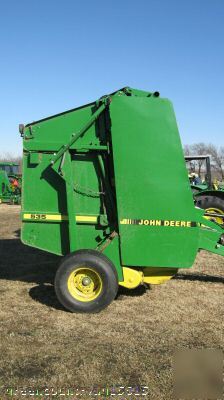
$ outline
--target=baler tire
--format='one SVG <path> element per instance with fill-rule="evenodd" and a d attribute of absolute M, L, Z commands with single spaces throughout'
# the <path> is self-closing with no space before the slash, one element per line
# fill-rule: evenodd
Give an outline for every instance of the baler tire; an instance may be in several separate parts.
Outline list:
<path fill-rule="evenodd" d="M 69 311 L 79 313 L 95 313 L 100 311 L 108 306 L 113 301 L 117 294 L 118 288 L 118 279 L 117 272 L 112 262 L 103 254 L 95 250 L 79 250 L 64 257 L 56 273 L 55 280 L 55 291 L 58 299 L 63 306 Z M 85 277 L 91 281 L 88 285 L 89 289 L 83 286 L 83 280 Z M 82 292 L 82 290 L 90 290 L 90 284 L 92 287 L 92 298 L 89 297 L 91 294 Z"/>
<path fill-rule="evenodd" d="M 224 199 L 221 198 L 216 196 L 206 195 L 196 196 L 196 206 L 205 210 L 213 210 L 218 214 L 223 214 L 224 217 Z M 207 217 L 211 220 L 213 220 L 222 225 L 221 218 L 216 217 L 218 218 L 213 217 L 212 219 L 212 215 L 211 213 L 211 218 L 209 217 Z"/>

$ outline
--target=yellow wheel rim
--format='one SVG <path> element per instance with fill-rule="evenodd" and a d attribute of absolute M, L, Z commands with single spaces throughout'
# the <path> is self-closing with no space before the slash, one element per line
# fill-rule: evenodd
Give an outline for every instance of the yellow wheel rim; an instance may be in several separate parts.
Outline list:
<path fill-rule="evenodd" d="M 95 300 L 100 294 L 102 290 L 103 284 L 102 280 L 100 276 L 94 269 L 88 268 L 83 266 L 75 270 L 69 275 L 67 283 L 68 285 L 68 290 L 71 296 L 77 300 L 83 302 L 89 302 Z"/>
<path fill-rule="evenodd" d="M 221 209 L 210 207 L 212 208 L 208 208 L 205 210 L 206 212 L 211 214 L 211 215 L 211 216 L 206 216 L 207 219 L 214 221 L 221 225 L 224 223 L 224 211 L 220 210 Z M 222 217 L 218 217 L 212 216 L 212 213 L 213 214 L 219 214 L 223 215 L 223 219 Z"/>

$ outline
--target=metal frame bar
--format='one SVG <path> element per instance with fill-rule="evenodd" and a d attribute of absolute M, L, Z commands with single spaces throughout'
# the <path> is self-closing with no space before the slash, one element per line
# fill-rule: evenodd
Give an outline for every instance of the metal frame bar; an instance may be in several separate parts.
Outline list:
<path fill-rule="evenodd" d="M 72 138 L 71 139 L 67 144 L 62 146 L 62 147 L 51 160 L 51 165 L 54 165 L 57 160 L 68 150 L 69 150 L 72 145 L 89 129 L 100 115 L 105 109 L 107 105 L 106 103 L 107 102 L 103 103 L 91 117 L 89 120 L 83 127 L 79 132 L 72 134 Z"/>

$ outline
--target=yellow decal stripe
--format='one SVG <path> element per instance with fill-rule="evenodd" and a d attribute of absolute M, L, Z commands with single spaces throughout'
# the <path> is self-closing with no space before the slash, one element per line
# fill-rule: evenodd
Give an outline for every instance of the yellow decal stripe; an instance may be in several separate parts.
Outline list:
<path fill-rule="evenodd" d="M 76 222 L 93 222 L 91 223 L 97 222 L 97 217 L 95 216 L 76 216 Z"/>
<path fill-rule="evenodd" d="M 24 220 L 47 221 L 64 221 L 68 220 L 68 216 L 67 215 L 57 214 L 46 214 L 40 213 L 42 214 L 30 213 L 25 213 L 23 214 L 23 218 Z M 75 215 L 76 222 L 85 223 L 97 223 L 97 216 L 87 216 L 77 215 L 76 217 Z"/>

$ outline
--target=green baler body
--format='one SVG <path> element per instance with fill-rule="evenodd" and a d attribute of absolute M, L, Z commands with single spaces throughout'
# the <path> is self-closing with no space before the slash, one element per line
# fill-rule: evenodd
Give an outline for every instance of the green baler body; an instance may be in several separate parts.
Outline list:
<path fill-rule="evenodd" d="M 187 268 L 191 266 L 199 249 L 203 248 L 219 254 L 224 254 L 223 245 L 217 244 L 223 232 L 222 228 L 203 217 L 203 211 L 195 208 L 174 112 L 170 101 L 156 96 L 151 93 L 132 89 L 123 89 L 90 104 L 26 125 L 23 134 L 23 158 L 22 239 L 24 243 L 59 255 L 64 255 L 79 249 L 97 249 L 107 255 L 115 264 L 120 280 L 122 280 L 122 266 L 139 267 L 164 267 Z"/>

